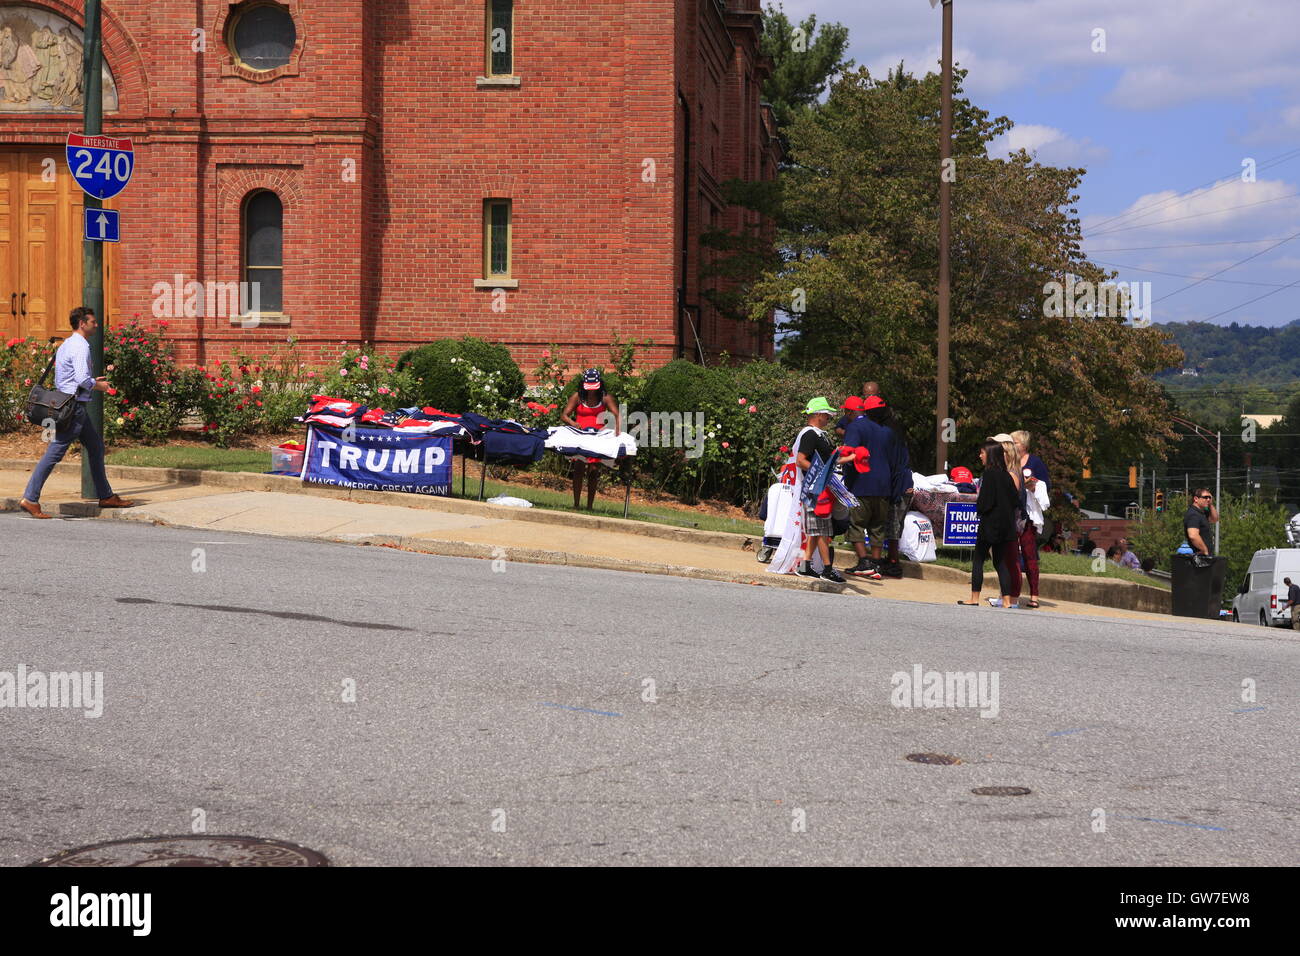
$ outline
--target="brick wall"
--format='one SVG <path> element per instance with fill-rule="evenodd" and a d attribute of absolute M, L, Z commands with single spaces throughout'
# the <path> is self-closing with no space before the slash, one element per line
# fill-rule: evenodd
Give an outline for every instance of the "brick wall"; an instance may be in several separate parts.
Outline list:
<path fill-rule="evenodd" d="M 159 284 L 185 280 L 232 282 L 241 279 L 241 209 L 250 192 L 272 188 L 284 202 L 284 310 L 292 323 L 246 330 L 223 316 L 170 317 L 183 358 L 202 362 L 227 357 L 235 347 L 258 354 L 292 335 L 311 350 L 367 339 L 393 350 L 441 337 L 471 334 L 506 343 L 527 371 L 555 343 L 573 366 L 605 362 L 612 338 L 654 339 L 647 365 L 669 361 L 679 350 L 678 286 L 688 304 L 700 304 L 698 231 L 710 216 L 738 223 L 732 211 L 704 212 L 702 182 L 717 206 L 716 183 L 763 168 L 751 21 L 758 0 L 691 0 L 516 0 L 514 59 L 519 86 L 483 86 L 485 14 L 483 0 L 282 0 L 295 18 L 299 39 L 292 62 L 267 83 L 240 76 L 222 38 L 232 4 L 213 0 L 106 0 L 105 51 L 119 89 L 121 110 L 105 119 L 105 132 L 136 140 L 136 175 L 121 199 L 124 241 L 119 251 L 118 316 L 151 315 Z M 473 283 L 482 277 L 482 203 L 487 197 L 513 200 L 513 288 L 502 297 Z M 81 123 L 75 115 L 35 116 L 0 114 L 0 141 L 57 144 Z M 711 315 L 701 343 L 706 354 L 771 354 L 771 340 Z M 51 0 L 43 4 L 80 24 L 82 4 Z M 692 115 L 691 172 L 685 168 L 684 108 Z M 702 62 L 720 77 L 698 90 Z M 206 51 L 193 52 L 196 28 L 206 31 Z"/>

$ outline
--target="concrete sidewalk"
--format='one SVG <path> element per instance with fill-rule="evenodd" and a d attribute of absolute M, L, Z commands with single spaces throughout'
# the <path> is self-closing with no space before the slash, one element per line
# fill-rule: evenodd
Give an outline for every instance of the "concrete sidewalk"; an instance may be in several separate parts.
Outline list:
<path fill-rule="evenodd" d="M 298 482 L 264 476 L 205 472 L 204 483 L 165 477 L 163 470 L 110 468 L 114 491 L 139 503 L 132 509 L 104 511 L 99 517 L 221 532 L 238 532 L 388 547 L 440 555 L 591 567 L 855 595 L 871 595 L 918 602 L 952 604 L 969 596 L 968 574 L 936 565 L 904 565 L 907 577 L 876 582 L 852 579 L 846 587 L 770 572 L 756 560 L 753 541 L 742 535 L 702 532 L 534 509 L 525 511 L 471 501 L 325 489 L 306 489 Z M 45 511 L 76 517 L 97 514 L 97 506 L 80 498 L 79 468 L 60 466 L 47 484 L 42 500 Z M 1073 614 L 1169 622 L 1169 616 L 1061 600 L 1043 600 L 1043 609 Z M 15 511 L 28 473 L 13 466 L 0 468 L 0 508 Z M 248 485 L 286 490 L 241 490 Z"/>

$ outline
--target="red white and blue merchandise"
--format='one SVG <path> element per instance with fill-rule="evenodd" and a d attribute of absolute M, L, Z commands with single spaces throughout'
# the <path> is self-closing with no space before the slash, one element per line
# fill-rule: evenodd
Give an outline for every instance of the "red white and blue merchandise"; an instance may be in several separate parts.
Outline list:
<path fill-rule="evenodd" d="M 391 429 L 351 427 L 342 428 L 314 423 L 309 427 L 301 477 L 304 482 L 363 490 L 394 491 L 432 495 L 450 495 L 452 469 L 452 439 L 448 436 L 403 434 Z"/>
<path fill-rule="evenodd" d="M 619 459 L 636 455 L 637 447 L 635 440 L 627 432 L 616 432 L 612 429 L 577 429 L 566 425 L 549 429 L 549 434 L 545 442 L 546 448 L 571 459 L 591 460 L 596 459 L 598 463 L 613 467 Z"/>

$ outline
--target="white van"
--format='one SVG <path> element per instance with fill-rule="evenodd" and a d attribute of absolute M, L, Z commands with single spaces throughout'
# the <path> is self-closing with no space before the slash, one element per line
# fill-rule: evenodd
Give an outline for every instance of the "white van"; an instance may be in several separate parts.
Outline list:
<path fill-rule="evenodd" d="M 1282 581 L 1289 576 L 1293 583 L 1300 584 L 1300 548 L 1270 549 L 1257 551 L 1232 603 L 1232 620 L 1269 626 L 1291 626 L 1291 613 L 1286 609 L 1288 588 Z"/>

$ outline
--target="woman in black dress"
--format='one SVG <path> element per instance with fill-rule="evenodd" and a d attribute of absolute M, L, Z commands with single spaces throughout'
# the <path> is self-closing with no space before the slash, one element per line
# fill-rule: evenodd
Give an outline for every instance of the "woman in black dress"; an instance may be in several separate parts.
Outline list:
<path fill-rule="evenodd" d="M 1002 608 L 1015 608 L 1011 595 L 1011 576 L 1001 557 L 1006 544 L 1016 541 L 1016 519 L 1019 509 L 1019 494 L 1015 483 L 1006 467 L 1004 450 L 1000 442 L 989 440 L 981 447 L 979 455 L 984 468 L 976 506 L 980 521 L 972 567 L 970 602 L 957 602 L 964 606 L 978 605 L 982 588 L 985 561 L 992 557 L 999 581 Z"/>

